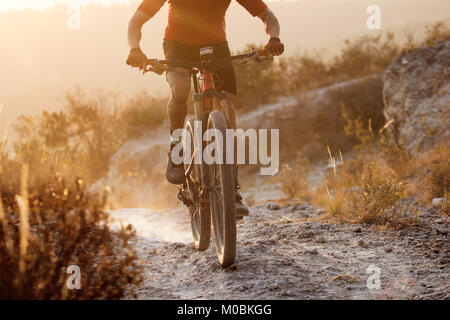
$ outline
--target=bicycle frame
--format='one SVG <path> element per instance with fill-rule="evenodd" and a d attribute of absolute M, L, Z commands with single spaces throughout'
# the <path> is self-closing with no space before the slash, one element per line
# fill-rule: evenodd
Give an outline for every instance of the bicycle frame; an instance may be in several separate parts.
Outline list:
<path fill-rule="evenodd" d="M 210 71 L 199 71 L 200 75 L 196 74 L 192 74 L 192 80 L 194 84 L 194 92 L 193 96 L 194 106 L 195 120 L 200 121 L 202 112 L 210 112 L 214 110 L 222 110 L 225 114 L 228 121 L 230 121 L 229 117 L 227 93 L 225 91 L 219 92 L 216 89 L 214 82 L 214 74 Z"/>
<path fill-rule="evenodd" d="M 169 66 L 190 69 L 194 90 L 193 96 L 195 119 L 199 121 L 203 112 L 210 112 L 214 110 L 220 110 L 224 112 L 226 118 L 230 123 L 230 116 L 228 99 L 228 95 L 225 91 L 217 92 L 214 82 L 214 70 L 234 65 L 245 64 L 252 61 L 259 62 L 263 60 L 271 60 L 272 56 L 265 51 L 252 49 L 251 52 L 237 55 L 227 58 L 219 60 L 214 60 L 213 55 L 212 48 L 208 47 L 200 49 L 201 63 L 194 63 L 185 61 L 169 60 L 162 60 L 152 59 L 148 60 L 148 66 L 152 66 L 157 63 L 163 71 L 170 71 Z M 155 71 L 155 69 L 146 67 L 143 72 Z"/>

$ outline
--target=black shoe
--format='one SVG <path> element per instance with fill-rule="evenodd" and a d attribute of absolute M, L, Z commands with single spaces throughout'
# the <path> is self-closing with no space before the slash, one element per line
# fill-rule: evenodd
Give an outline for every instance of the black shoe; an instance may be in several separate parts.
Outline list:
<path fill-rule="evenodd" d="M 243 200 L 242 194 L 238 191 L 236 189 L 236 201 L 235 205 L 236 211 L 236 218 L 239 220 L 243 218 L 245 216 L 249 216 L 249 208 L 242 202 Z"/>
<path fill-rule="evenodd" d="M 171 156 L 171 152 L 172 146 L 169 150 L 168 157 L 168 161 L 166 171 L 166 177 L 169 182 L 173 184 L 183 184 L 185 181 L 185 174 L 184 165 L 182 164 L 177 165 L 172 162 Z"/>

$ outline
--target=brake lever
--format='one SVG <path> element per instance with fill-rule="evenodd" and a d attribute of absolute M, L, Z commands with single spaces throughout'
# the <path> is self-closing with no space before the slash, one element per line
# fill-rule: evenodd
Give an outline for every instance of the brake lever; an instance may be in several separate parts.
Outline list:
<path fill-rule="evenodd" d="M 142 74 L 145 74 L 149 72 L 155 72 L 154 68 L 150 67 L 152 66 L 148 66 L 145 68 L 141 68 L 142 72 Z"/>
<path fill-rule="evenodd" d="M 163 74 L 165 70 L 164 69 L 161 65 L 161 68 L 159 69 L 155 68 L 152 64 L 158 65 L 158 59 L 149 59 L 147 62 L 147 63 L 146 67 L 142 68 L 143 74 L 147 73 L 148 72 L 154 72 L 159 75 Z"/>

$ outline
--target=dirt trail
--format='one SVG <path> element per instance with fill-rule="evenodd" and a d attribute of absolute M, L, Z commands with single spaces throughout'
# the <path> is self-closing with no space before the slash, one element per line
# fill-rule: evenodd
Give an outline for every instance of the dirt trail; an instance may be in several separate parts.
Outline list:
<path fill-rule="evenodd" d="M 114 217 L 134 223 L 139 235 L 135 243 L 139 255 L 145 262 L 145 282 L 139 290 L 139 299 L 428 299 L 450 299 L 449 245 L 445 220 L 435 213 L 424 211 L 420 219 L 423 224 L 434 223 L 435 227 L 429 227 L 423 230 L 381 231 L 362 225 L 352 225 L 320 222 L 321 212 L 309 205 L 298 205 L 272 210 L 265 205 L 252 207 L 251 216 L 238 226 L 238 248 L 236 266 L 225 270 L 218 265 L 213 241 L 207 252 L 196 252 L 190 240 L 190 228 L 185 210 L 176 210 L 165 212 L 127 209 L 113 212 Z M 368 289 L 367 279 L 379 270 L 381 289 Z"/>
<path fill-rule="evenodd" d="M 276 184 L 257 181 L 247 193 L 258 205 L 251 207 L 251 216 L 238 226 L 238 248 L 235 268 L 223 270 L 218 263 L 213 242 L 206 252 L 195 252 L 191 239 L 191 231 L 186 208 L 163 211 L 143 209 L 125 209 L 112 211 L 113 217 L 135 226 L 138 236 L 134 244 L 145 265 L 145 282 L 139 290 L 139 298 L 144 299 L 384 299 L 450 299 L 450 247 L 448 239 L 448 219 L 429 209 L 421 208 L 418 221 L 422 228 L 416 230 L 380 231 L 368 226 L 331 223 L 323 220 L 321 211 L 309 205 L 282 207 L 276 210 L 267 209 L 266 204 L 269 199 L 277 199 L 283 196 Z M 126 143 L 113 158 L 109 174 L 95 186 L 98 190 L 109 185 L 111 189 L 110 197 L 118 206 L 173 207 L 173 203 L 166 203 L 165 199 L 176 199 L 176 188 L 165 182 L 164 167 L 168 140 L 166 134 L 167 129 L 163 126 L 155 133 Z M 277 103 L 260 107 L 256 110 L 240 117 L 240 123 L 245 127 L 252 127 L 256 124 L 269 128 L 273 113 L 281 109 L 285 112 L 296 109 L 297 97 L 282 99 Z M 322 101 L 330 89 L 354 83 L 350 81 L 302 94 L 301 100 Z M 375 279 L 378 270 L 381 289 L 369 289 L 367 283 L 370 276 Z"/>

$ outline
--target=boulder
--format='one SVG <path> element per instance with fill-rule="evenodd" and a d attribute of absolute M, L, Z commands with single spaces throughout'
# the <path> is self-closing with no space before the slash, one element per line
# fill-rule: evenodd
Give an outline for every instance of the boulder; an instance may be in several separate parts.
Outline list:
<path fill-rule="evenodd" d="M 446 40 L 431 47 L 421 47 L 403 52 L 388 68 L 384 75 L 384 82 L 383 95 L 385 106 L 384 112 L 387 122 L 391 125 L 387 128 L 394 143 L 403 144 L 410 152 L 417 153 L 433 147 L 437 143 L 450 139 L 450 40 Z"/>

